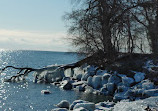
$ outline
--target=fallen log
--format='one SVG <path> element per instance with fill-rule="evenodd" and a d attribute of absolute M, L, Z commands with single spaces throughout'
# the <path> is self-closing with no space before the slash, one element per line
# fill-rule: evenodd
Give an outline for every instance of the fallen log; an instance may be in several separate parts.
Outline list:
<path fill-rule="evenodd" d="M 7 66 L 1 69 L 0 74 L 5 70 L 8 68 L 11 68 L 19 70 L 17 74 L 13 76 L 9 79 L 6 81 L 11 81 L 17 78 L 24 77 L 26 77 L 29 73 L 34 72 L 41 72 L 47 70 L 58 70 L 62 69 L 65 70 L 69 68 L 71 69 L 82 66 L 83 64 L 87 63 L 94 64 L 92 63 L 96 64 L 92 61 L 95 61 L 96 62 L 99 56 L 97 56 L 101 54 L 98 53 L 96 53 L 91 56 L 85 58 L 75 63 L 63 65 L 54 65 L 38 69 L 27 67 L 19 67 L 11 66 Z M 103 66 L 105 67 L 117 61 L 121 61 L 125 59 L 127 59 L 131 57 L 137 57 L 144 56 L 142 57 L 151 56 L 151 54 L 138 54 L 136 53 L 131 55 L 131 54 L 120 53 L 119 56 L 118 55 L 115 59 L 111 60 L 106 59 L 106 57 L 104 58 L 105 62 L 104 60 L 104 64 Z M 98 69 L 102 69 L 102 66 L 98 66 Z M 102 59 L 101 57 L 100 60 Z"/>

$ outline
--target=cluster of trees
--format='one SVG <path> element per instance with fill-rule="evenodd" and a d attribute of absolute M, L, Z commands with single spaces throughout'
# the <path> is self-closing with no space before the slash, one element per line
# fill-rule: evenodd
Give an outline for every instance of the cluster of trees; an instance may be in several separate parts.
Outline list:
<path fill-rule="evenodd" d="M 71 35 L 70 40 L 72 41 L 72 45 L 76 46 L 79 53 L 84 53 L 88 56 L 93 54 L 97 52 L 102 52 L 102 54 L 105 54 L 108 59 L 112 59 L 116 56 L 118 52 L 133 53 L 149 53 L 158 54 L 158 0 L 74 0 L 78 5 L 71 12 L 66 14 L 65 18 L 69 23 L 69 32 Z"/>

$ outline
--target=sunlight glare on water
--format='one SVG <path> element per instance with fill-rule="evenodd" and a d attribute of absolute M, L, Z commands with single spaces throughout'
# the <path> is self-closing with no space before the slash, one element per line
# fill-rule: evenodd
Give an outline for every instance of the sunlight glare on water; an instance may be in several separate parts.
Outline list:
<path fill-rule="evenodd" d="M 8 69 L 9 70 L 3 72 L 0 76 L 0 111 L 49 111 L 53 108 L 55 108 L 54 104 L 58 103 L 62 100 L 68 100 L 70 103 L 77 99 L 81 99 L 88 100 L 95 102 L 100 99 L 96 96 L 90 95 L 86 95 L 83 93 L 71 91 L 64 91 L 56 87 L 49 84 L 36 84 L 31 81 L 33 81 L 33 77 L 34 76 L 30 75 L 29 76 L 25 82 L 14 83 L 10 82 L 12 83 L 3 82 L 4 77 L 5 78 L 10 78 L 11 76 L 16 74 L 16 70 Z M 20 51 L 4 50 L 0 50 L 0 67 L 2 68 L 8 65 L 16 66 L 17 67 L 25 67 L 40 68 L 44 67 L 48 65 L 57 64 L 66 64 L 70 63 L 75 62 L 78 60 L 77 55 L 74 53 L 66 54 L 68 53 L 58 52 L 38 51 Z M 47 90 L 47 89 L 51 91 L 52 93 L 48 95 L 45 95 L 41 94 L 41 90 Z M 106 100 L 102 97 L 99 98 L 104 100 Z"/>
<path fill-rule="evenodd" d="M 74 91 L 63 91 L 58 88 L 55 87 L 47 84 L 36 84 L 32 82 L 33 77 L 30 75 L 27 79 L 27 81 L 19 83 L 11 83 L 3 82 L 3 78 L 8 78 L 16 74 L 16 70 L 8 69 L 7 71 L 3 72 L 0 76 L 1 79 L 0 84 L 0 111 L 10 111 L 8 110 L 15 111 L 31 111 L 29 110 L 35 111 L 39 111 L 50 110 L 55 107 L 53 105 L 57 103 L 63 99 L 67 99 L 70 101 L 74 100 L 78 97 L 77 96 Z M 12 65 L 18 67 L 28 67 L 39 68 L 44 67 L 48 65 L 55 64 L 62 64 L 71 63 L 77 61 L 77 56 L 74 54 L 68 54 L 60 52 L 56 52 L 28 51 L 20 51 L 4 50 L 0 50 L 0 68 L 2 68 L 8 65 Z M 40 91 L 45 89 L 48 89 L 53 93 L 49 95 L 42 95 Z"/>

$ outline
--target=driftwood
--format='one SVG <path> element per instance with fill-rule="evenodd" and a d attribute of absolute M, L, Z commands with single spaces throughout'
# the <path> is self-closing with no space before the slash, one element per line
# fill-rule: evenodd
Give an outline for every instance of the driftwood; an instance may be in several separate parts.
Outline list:
<path fill-rule="evenodd" d="M 9 68 L 13 68 L 14 69 L 19 70 L 16 75 L 12 76 L 8 79 L 5 81 L 10 82 L 14 79 L 17 78 L 21 78 L 27 76 L 29 73 L 34 72 L 41 72 L 50 68 L 54 66 L 51 66 L 43 68 L 38 69 L 27 67 L 19 67 L 11 66 L 7 66 L 3 68 L 2 68 L 0 72 L 0 74 L 4 71 Z M 85 63 L 89 60 L 90 57 L 88 57 L 75 63 L 63 65 L 53 65 L 59 69 L 64 69 L 65 70 L 69 68 L 74 69 L 72 68 L 78 67 Z"/>

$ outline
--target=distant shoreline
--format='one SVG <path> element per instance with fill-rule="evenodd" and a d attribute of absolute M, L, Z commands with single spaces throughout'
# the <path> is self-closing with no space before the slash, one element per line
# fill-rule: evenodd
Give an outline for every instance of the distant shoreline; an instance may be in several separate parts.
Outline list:
<path fill-rule="evenodd" d="M 41 50 L 35 50 L 25 49 L 27 50 L 23 49 L 0 49 L 0 51 L 6 51 L 4 50 L 9 51 L 35 51 L 39 52 L 37 51 L 46 52 L 57 52 L 61 53 L 59 52 L 66 53 L 75 53 L 77 52 L 64 51 L 51 51 L 47 50 L 49 51 L 45 50 L 47 51 Z"/>

